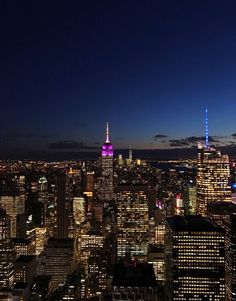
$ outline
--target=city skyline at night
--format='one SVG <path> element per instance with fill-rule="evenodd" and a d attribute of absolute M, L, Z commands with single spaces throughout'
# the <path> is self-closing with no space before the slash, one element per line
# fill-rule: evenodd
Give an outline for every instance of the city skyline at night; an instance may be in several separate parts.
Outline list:
<path fill-rule="evenodd" d="M 45 1 L 19 3 L 3 1 L 1 8 L 1 47 L 0 54 L 1 70 L 0 74 L 1 84 L 0 94 L 2 117 L 0 121 L 0 152 L 5 159 L 18 153 L 20 157 L 34 157 L 34 153 L 41 152 L 46 155 L 51 153 L 99 151 L 103 141 L 104 125 L 108 120 L 111 125 L 111 133 L 115 149 L 128 149 L 130 143 L 134 149 L 159 149 L 190 148 L 197 143 L 198 138 L 204 136 L 203 114 L 206 103 L 209 109 L 209 134 L 211 138 L 209 142 L 217 147 L 228 147 L 235 149 L 235 132 L 234 119 L 236 90 L 234 86 L 235 78 L 235 15 L 236 5 L 232 2 L 216 2 L 208 1 L 200 2 L 164 3 L 153 1 L 130 1 L 123 3 L 115 1 L 111 3 L 72 1 L 68 4 L 63 1 L 49 3 Z"/>
<path fill-rule="evenodd" d="M 235 121 L 236 103 L 236 2 L 211 0 L 180 1 L 134 0 L 119 1 L 115 0 L 49 0 L 0 0 L 0 226 L 0 300 L 9 301 L 132 301 L 236 301 L 236 132 Z"/>

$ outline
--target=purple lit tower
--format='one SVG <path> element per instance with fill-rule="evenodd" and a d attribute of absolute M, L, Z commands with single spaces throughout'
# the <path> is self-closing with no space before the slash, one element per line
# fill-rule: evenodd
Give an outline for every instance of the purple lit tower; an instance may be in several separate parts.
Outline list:
<path fill-rule="evenodd" d="M 106 134 L 106 140 L 102 147 L 102 154 L 101 152 L 102 157 L 113 157 L 113 147 L 111 143 L 110 144 L 109 135 L 109 125 L 107 121 Z"/>
<path fill-rule="evenodd" d="M 104 201 L 108 201 L 112 200 L 113 196 L 113 147 L 111 143 L 110 144 L 109 133 L 109 126 L 107 121 L 106 134 L 106 139 L 104 144 L 103 144 L 101 153 L 102 159 L 102 178 L 99 196 L 100 196 L 100 199 Z"/>

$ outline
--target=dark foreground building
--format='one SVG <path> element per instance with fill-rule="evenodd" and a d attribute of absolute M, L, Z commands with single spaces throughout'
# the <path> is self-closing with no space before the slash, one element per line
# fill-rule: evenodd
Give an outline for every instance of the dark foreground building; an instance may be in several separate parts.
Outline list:
<path fill-rule="evenodd" d="M 166 290 L 167 300 L 176 300 L 221 301 L 225 300 L 225 269 L 224 230 L 206 218 L 199 216 L 176 216 L 167 220 L 167 228 L 165 258 L 166 256 L 166 273 L 167 281 Z"/>
<path fill-rule="evenodd" d="M 117 264 L 114 268 L 112 288 L 112 300 L 120 301 L 123 300 L 134 300 L 139 301 L 143 300 L 148 301 L 154 301 L 158 300 L 155 276 L 152 264 L 130 262 L 132 263 L 121 263 Z"/>
<path fill-rule="evenodd" d="M 226 255 L 226 265 L 225 263 L 226 269 L 226 296 L 225 300 L 228 301 L 236 301 L 236 215 L 232 215 L 229 221 L 225 221 L 224 226 L 226 230 L 226 235 L 225 239 L 226 243 L 225 249 Z"/>

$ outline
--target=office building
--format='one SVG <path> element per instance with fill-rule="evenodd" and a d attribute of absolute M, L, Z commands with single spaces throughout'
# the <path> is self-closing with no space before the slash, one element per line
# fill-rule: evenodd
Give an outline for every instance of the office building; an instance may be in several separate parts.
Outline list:
<path fill-rule="evenodd" d="M 68 274 L 72 271 L 73 259 L 74 239 L 58 239 L 50 238 L 47 242 L 45 249 L 45 276 L 52 276 L 51 281 L 56 289 L 60 284 L 64 284 L 66 280 Z"/>
<path fill-rule="evenodd" d="M 228 301 L 235 301 L 236 299 L 236 215 L 231 215 L 230 219 L 225 221 L 224 224 L 224 228 L 226 229 L 225 238 L 225 251 L 226 255 L 225 264 L 225 270 L 226 274 L 225 277 L 226 295 L 225 300 Z"/>
<path fill-rule="evenodd" d="M 223 229 L 208 219 L 200 216 L 189 215 L 191 216 L 176 216 L 171 218 L 167 218 L 166 239 L 165 247 L 166 277 L 166 290 L 169 300 L 204 300 L 221 301 L 225 300 L 225 254 L 224 231 Z"/>
<path fill-rule="evenodd" d="M 230 173 L 229 164 L 229 160 L 228 155 L 223 155 L 218 151 L 210 147 L 205 147 L 200 146 L 198 149 L 198 154 L 197 177 L 197 203 L 196 207 L 197 213 L 206 216 L 207 214 L 207 206 L 209 202 L 232 202 L 231 192 L 231 188 L 229 184 Z"/>
<path fill-rule="evenodd" d="M 34 279 L 36 272 L 36 256 L 30 255 L 21 255 L 15 260 L 14 264 L 14 268 L 15 282 L 26 282 L 30 284 L 33 284 Z"/>
<path fill-rule="evenodd" d="M 31 255 L 35 254 L 35 247 L 32 243 L 31 239 L 27 238 L 28 239 L 22 239 L 14 238 L 16 239 L 12 239 L 12 244 L 14 251 L 16 255 L 16 256 L 25 255 Z"/>
<path fill-rule="evenodd" d="M 89 297 L 95 296 L 97 292 L 101 292 L 106 289 L 106 280 L 107 282 L 106 271 L 107 266 L 106 263 L 106 259 L 104 255 L 104 236 L 100 232 L 93 230 L 89 230 L 86 234 L 81 234 L 78 238 L 78 248 L 79 260 L 80 264 L 84 267 L 86 276 L 86 296 Z"/>
<path fill-rule="evenodd" d="M 126 262 L 124 263 L 120 263 L 115 265 L 113 274 L 112 289 L 112 300 L 116 301 L 129 300 L 135 300 L 156 301 L 158 300 L 157 293 L 157 286 L 154 273 L 153 266 L 150 264 L 139 263 L 137 264 L 133 262 Z"/>
<path fill-rule="evenodd" d="M 11 288 L 14 282 L 14 269 L 13 265 L 14 257 L 13 251 L 11 243 L 10 228 L 10 219 L 5 210 L 1 208 L 0 209 L 0 262 L 0 289 L 3 288 Z"/>
<path fill-rule="evenodd" d="M 217 224 L 223 227 L 224 227 L 225 224 L 223 223 L 226 221 L 230 221 L 230 217 L 232 214 L 236 214 L 236 204 L 229 202 L 210 202 L 207 207 L 207 216 L 211 219 Z"/>
<path fill-rule="evenodd" d="M 76 226 L 80 225 L 85 219 L 86 217 L 86 213 L 85 198 L 81 197 L 74 197 L 73 200 L 73 207 L 74 221 Z"/>
<path fill-rule="evenodd" d="M 187 186 L 184 186 L 182 196 L 183 197 L 184 209 L 185 214 L 189 215 L 197 213 L 196 212 L 197 195 L 196 186 L 189 185 L 185 185 Z"/>
<path fill-rule="evenodd" d="M 62 174 L 56 177 L 56 188 L 57 192 L 56 196 L 57 212 L 57 233 L 56 238 L 61 239 L 68 238 L 69 233 L 68 228 L 69 224 L 68 213 L 66 202 L 66 175 Z"/>
<path fill-rule="evenodd" d="M 132 185 L 134 186 L 118 186 L 116 190 L 117 218 L 117 257 L 120 258 L 124 257 L 128 254 L 141 260 L 146 260 L 147 253 L 148 249 L 149 231 L 148 204 L 148 191 L 146 186 Z"/>
<path fill-rule="evenodd" d="M 25 211 L 25 196 L 23 195 L 3 195 L 5 196 L 0 196 L 0 206 L 4 209 L 6 210 L 7 215 L 9 215 L 11 222 L 11 238 L 16 238 L 17 236 L 17 219 L 19 223 L 19 218 L 16 217 L 19 215 L 24 215 Z"/>

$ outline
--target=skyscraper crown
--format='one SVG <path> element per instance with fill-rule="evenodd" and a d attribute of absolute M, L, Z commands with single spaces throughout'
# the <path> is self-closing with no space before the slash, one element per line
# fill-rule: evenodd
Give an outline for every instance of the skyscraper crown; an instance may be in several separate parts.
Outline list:
<path fill-rule="evenodd" d="M 102 154 L 101 152 L 102 157 L 113 157 L 113 147 L 111 143 L 110 144 L 109 129 L 109 125 L 107 121 L 106 130 L 106 138 L 105 142 L 102 147 Z"/>

